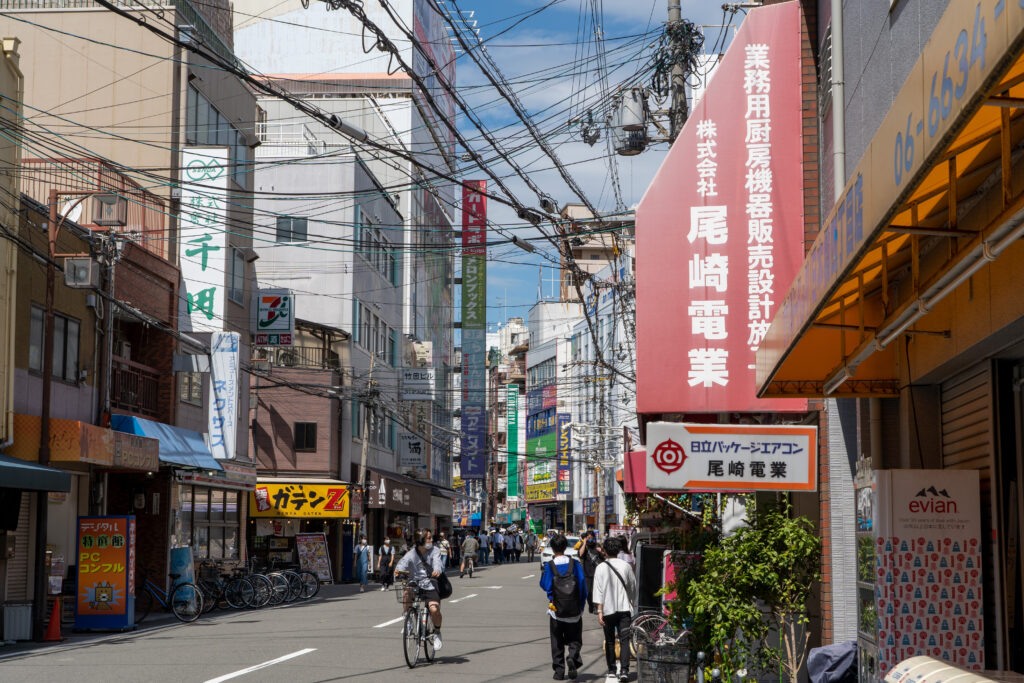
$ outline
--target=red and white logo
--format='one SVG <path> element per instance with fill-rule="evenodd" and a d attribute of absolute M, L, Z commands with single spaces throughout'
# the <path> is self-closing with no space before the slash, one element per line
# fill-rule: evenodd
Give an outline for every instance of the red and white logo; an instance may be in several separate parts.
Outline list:
<path fill-rule="evenodd" d="M 651 456 L 656 466 L 667 474 L 671 474 L 682 467 L 687 457 L 681 445 L 670 439 L 668 439 L 657 446 Z"/>

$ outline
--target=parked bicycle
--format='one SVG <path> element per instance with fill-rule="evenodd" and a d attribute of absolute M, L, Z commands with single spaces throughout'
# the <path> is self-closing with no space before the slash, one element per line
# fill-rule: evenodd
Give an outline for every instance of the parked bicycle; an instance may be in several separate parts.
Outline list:
<path fill-rule="evenodd" d="M 135 606 L 136 625 L 141 624 L 149 615 L 155 603 L 159 603 L 165 610 L 169 609 L 182 622 L 194 622 L 203 612 L 203 592 L 195 583 L 178 581 L 182 575 L 174 573 L 168 574 L 173 584 L 169 591 L 165 591 L 150 580 L 145 569 L 140 569 L 137 573 L 136 583 Z"/>
<path fill-rule="evenodd" d="M 415 581 L 395 583 L 395 591 L 398 601 L 406 606 L 402 634 L 404 656 L 409 668 L 414 668 L 418 662 L 422 653 L 427 662 L 433 661 L 435 654 L 429 612 L 422 590 Z"/>
<path fill-rule="evenodd" d="M 639 655 L 645 648 L 666 645 L 686 645 L 689 641 L 690 633 L 688 629 L 677 630 L 660 611 L 646 610 L 637 614 L 631 622 L 629 629 L 631 644 L 634 655 Z"/>

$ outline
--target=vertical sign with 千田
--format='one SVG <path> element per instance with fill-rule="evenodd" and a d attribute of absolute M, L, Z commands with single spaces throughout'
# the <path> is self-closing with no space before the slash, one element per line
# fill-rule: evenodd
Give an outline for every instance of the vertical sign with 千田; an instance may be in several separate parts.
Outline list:
<path fill-rule="evenodd" d="M 134 626 L 135 563 L 136 525 L 135 516 L 78 517 L 77 552 L 77 592 L 75 604 L 75 629 L 124 629 Z"/>
<path fill-rule="evenodd" d="M 570 463 L 571 441 L 571 428 L 569 424 L 571 420 L 571 414 L 561 413 L 557 415 L 557 495 L 559 500 L 571 500 L 571 467 Z"/>
<path fill-rule="evenodd" d="M 239 334 L 232 332 L 217 332 L 211 335 L 211 377 L 209 395 L 209 444 L 212 455 L 217 459 L 235 459 L 235 452 L 238 402 L 239 348 Z"/>
<path fill-rule="evenodd" d="M 179 226 L 180 262 L 183 285 L 179 310 L 179 327 L 182 331 L 209 332 L 224 329 L 226 271 L 228 260 L 227 232 L 225 224 L 226 213 L 228 165 L 229 161 L 227 148 L 186 148 L 182 155 L 181 209 Z"/>
<path fill-rule="evenodd" d="M 487 452 L 486 387 L 485 381 L 486 325 L 486 195 L 486 181 L 464 181 L 462 199 L 463 211 L 462 254 L 462 317 L 461 326 L 462 348 L 462 398 L 461 475 L 463 479 L 484 479 L 486 475 Z"/>
<path fill-rule="evenodd" d="M 252 314 L 253 322 L 251 328 L 256 346 L 293 346 L 295 319 L 294 294 L 289 290 L 265 289 L 259 291 L 253 298 Z"/>
<path fill-rule="evenodd" d="M 754 9 L 745 21 L 637 209 L 637 336 L 649 341 L 637 349 L 637 409 L 639 413 L 683 412 L 699 405 L 703 411 L 804 411 L 806 400 L 756 399 L 754 357 L 803 259 L 803 179 L 801 149 L 800 3 L 788 2 Z M 681 291 L 677 300 L 663 296 L 666 291 Z"/>
<path fill-rule="evenodd" d="M 518 499 L 519 489 L 518 464 L 518 441 L 519 427 L 518 423 L 519 409 L 519 385 L 510 383 L 506 385 L 507 463 L 507 497 L 510 502 Z"/>

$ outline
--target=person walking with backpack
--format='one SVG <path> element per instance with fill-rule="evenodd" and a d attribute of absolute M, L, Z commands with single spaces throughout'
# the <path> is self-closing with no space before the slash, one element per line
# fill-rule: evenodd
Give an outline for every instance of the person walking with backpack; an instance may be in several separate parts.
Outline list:
<path fill-rule="evenodd" d="M 581 650 L 583 629 L 582 618 L 583 606 L 587 599 L 587 588 L 582 566 L 576 559 L 565 555 L 568 540 L 560 534 L 554 534 L 548 543 L 553 553 L 553 559 L 544 564 L 539 586 L 547 593 L 550 639 L 554 680 L 577 679 L 577 670 L 582 666 Z"/>
<path fill-rule="evenodd" d="M 517 531 L 514 537 L 513 554 L 516 562 L 518 563 L 521 561 L 521 557 L 523 549 L 523 538 L 521 533 L 517 529 Z"/>
<path fill-rule="evenodd" d="M 386 537 L 379 549 L 377 567 L 381 583 L 381 591 L 387 590 L 393 583 L 393 571 L 397 553 L 391 544 L 391 539 Z"/>
<path fill-rule="evenodd" d="M 605 639 L 605 655 L 609 678 L 617 676 L 618 681 L 629 681 L 630 643 L 629 629 L 634 609 L 632 597 L 636 590 L 636 581 L 634 573 L 629 564 L 618 556 L 622 550 L 620 538 L 612 537 L 604 541 L 604 549 L 607 559 L 597 567 L 594 579 L 594 591 L 592 599 L 598 610 L 598 620 L 604 629 Z M 617 673 L 615 664 L 616 660 L 615 651 L 616 639 L 619 645 L 619 668 Z"/>

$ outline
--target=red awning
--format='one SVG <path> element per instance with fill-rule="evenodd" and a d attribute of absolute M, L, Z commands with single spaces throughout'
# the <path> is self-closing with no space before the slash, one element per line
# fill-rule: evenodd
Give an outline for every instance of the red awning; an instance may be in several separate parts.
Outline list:
<path fill-rule="evenodd" d="M 624 489 L 627 494 L 643 494 L 650 493 L 647 488 L 646 483 L 646 451 L 634 451 L 626 453 L 625 464 L 623 471 L 623 479 Z"/>

